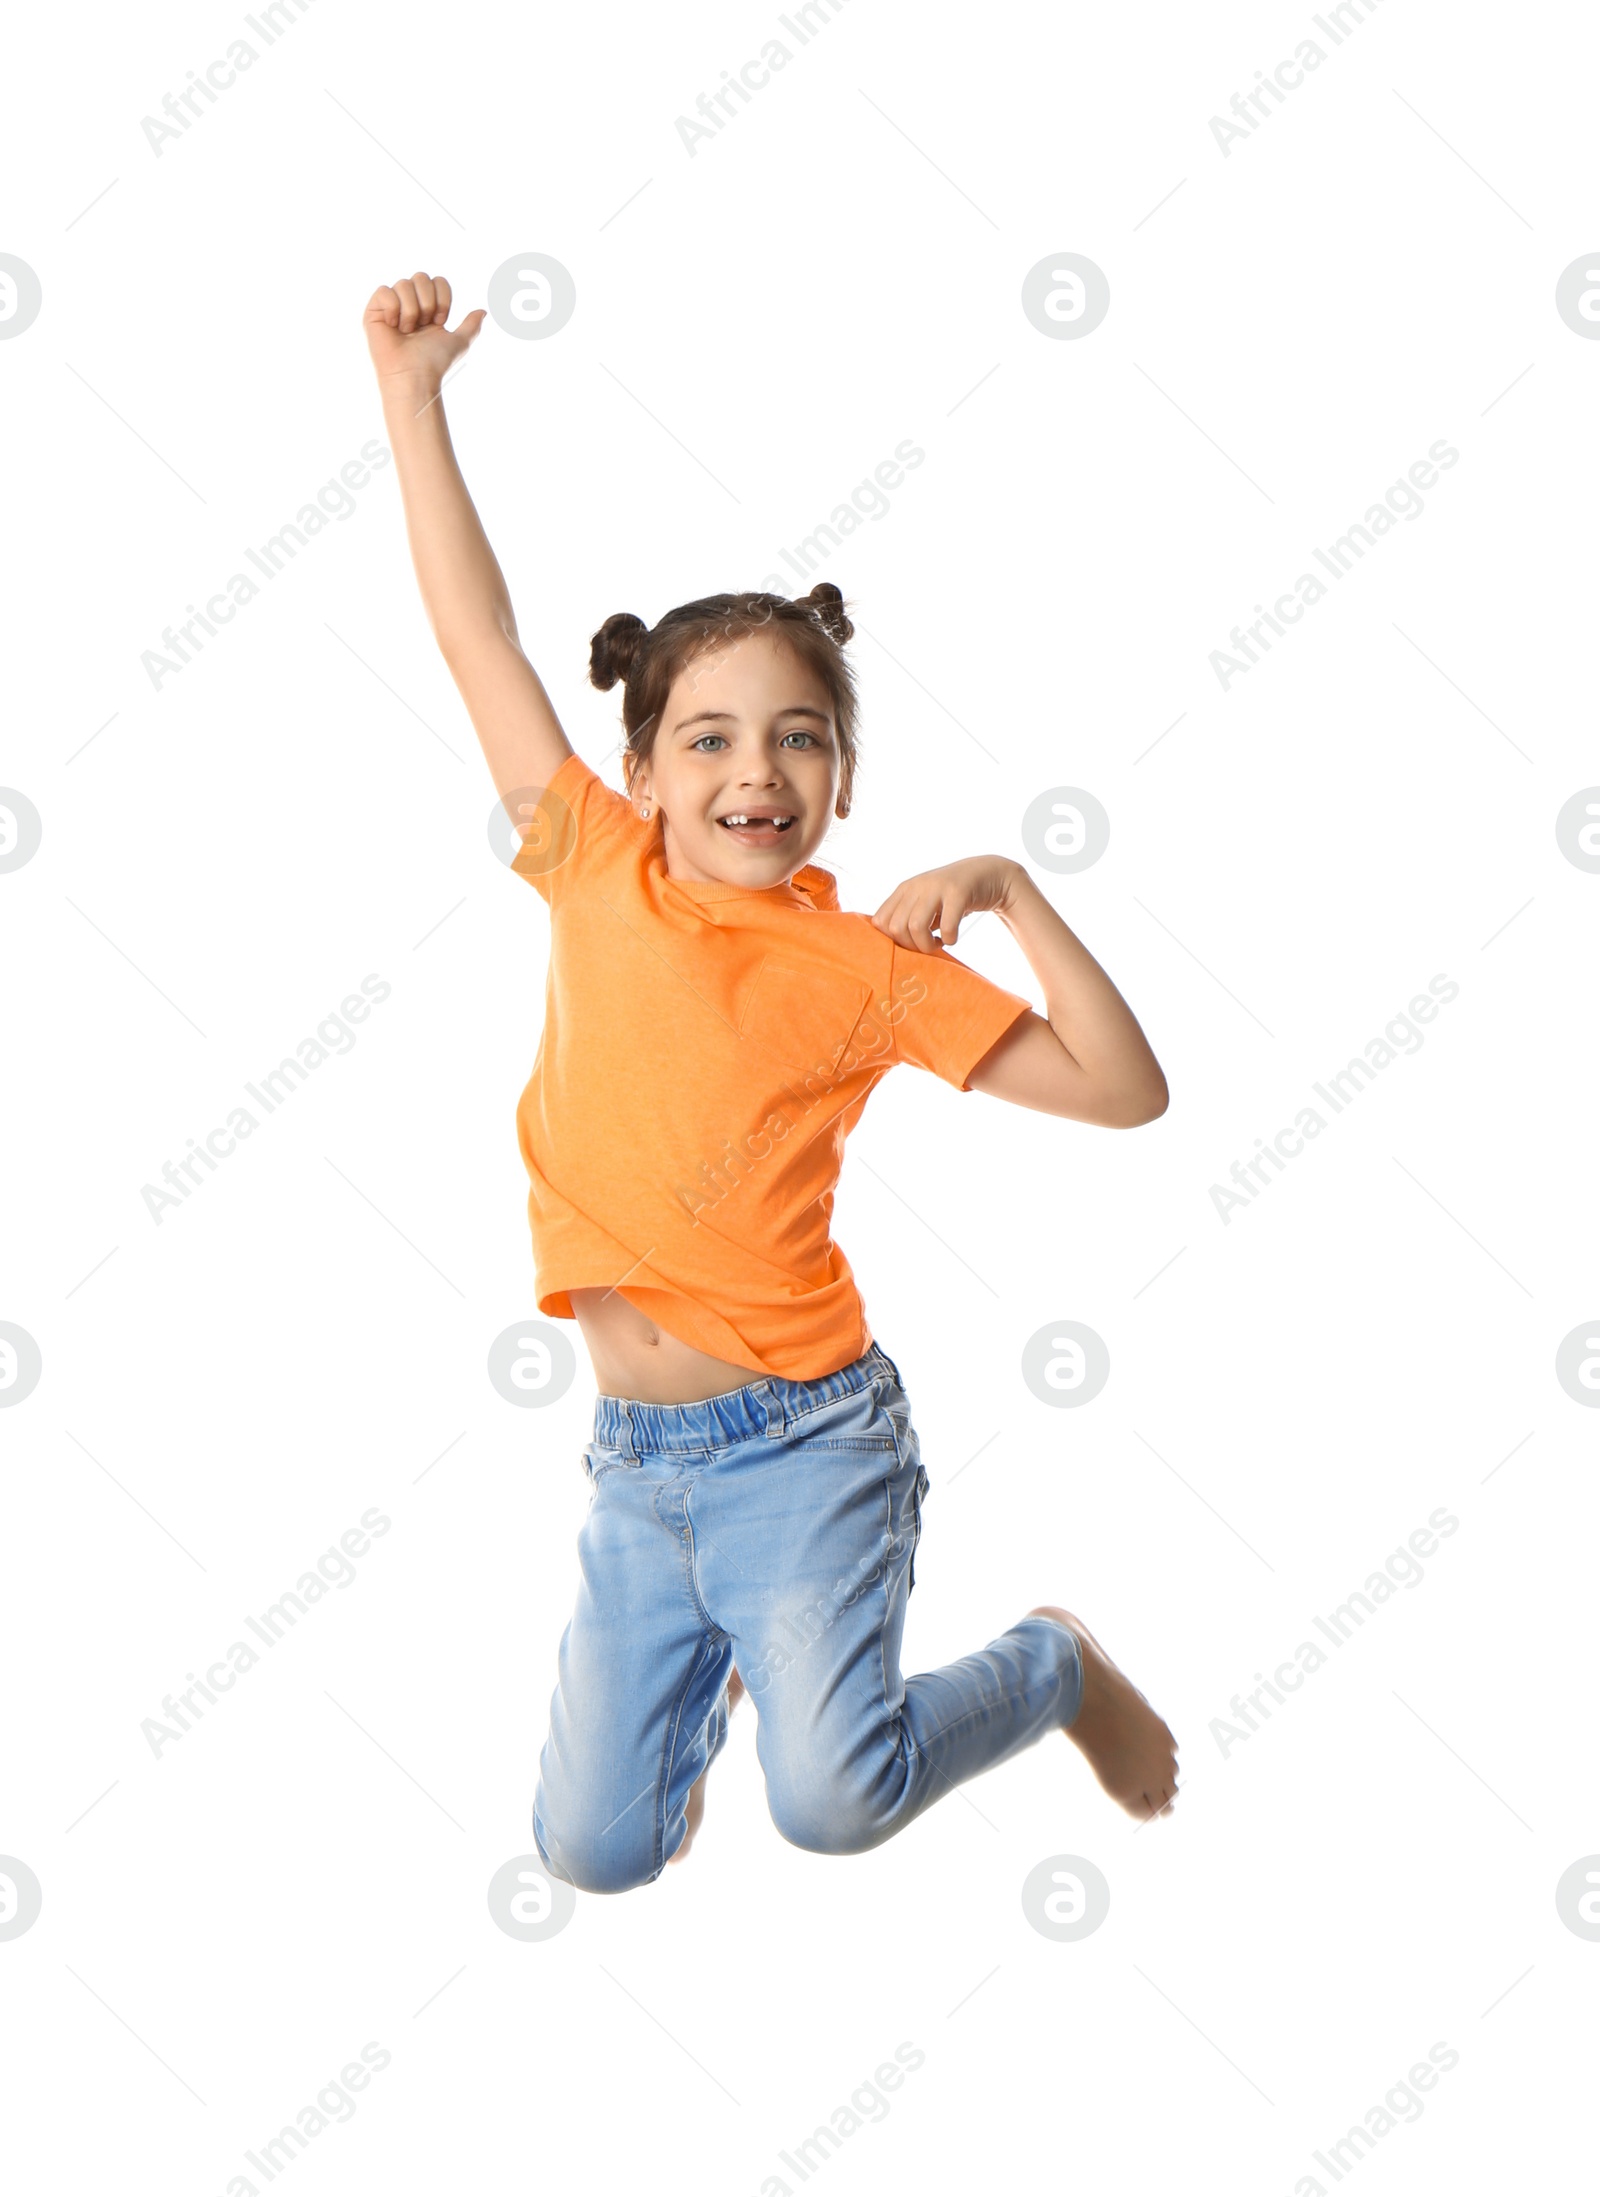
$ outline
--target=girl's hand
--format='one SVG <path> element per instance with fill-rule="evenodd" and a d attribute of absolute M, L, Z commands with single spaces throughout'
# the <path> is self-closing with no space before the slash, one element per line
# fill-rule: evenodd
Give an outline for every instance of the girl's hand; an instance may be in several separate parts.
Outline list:
<path fill-rule="evenodd" d="M 1017 862 L 997 856 L 977 856 L 912 877 L 897 887 L 870 920 L 901 946 L 928 953 L 941 952 L 955 943 L 962 917 L 993 909 L 1005 915 L 1012 904 L 1017 886 L 1026 874 Z"/>
<path fill-rule="evenodd" d="M 466 351 L 479 332 L 486 315 L 483 308 L 466 315 L 454 332 L 446 329 L 452 294 L 447 279 L 420 273 L 375 291 L 365 310 L 363 322 L 373 364 L 381 383 L 407 381 L 429 395 L 437 392 L 451 364 Z"/>

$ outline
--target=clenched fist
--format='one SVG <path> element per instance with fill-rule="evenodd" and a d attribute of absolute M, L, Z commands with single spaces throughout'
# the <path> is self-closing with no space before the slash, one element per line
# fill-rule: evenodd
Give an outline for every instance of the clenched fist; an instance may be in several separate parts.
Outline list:
<path fill-rule="evenodd" d="M 450 366 L 472 345 L 487 314 L 482 307 L 466 315 L 453 332 L 446 327 L 453 294 L 446 278 L 419 272 L 375 291 L 365 310 L 363 324 L 379 384 L 409 383 L 426 398 L 437 393 Z"/>

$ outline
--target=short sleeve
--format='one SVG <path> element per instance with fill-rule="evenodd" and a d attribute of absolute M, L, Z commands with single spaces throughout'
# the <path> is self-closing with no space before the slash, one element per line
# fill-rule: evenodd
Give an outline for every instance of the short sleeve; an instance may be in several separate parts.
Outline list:
<path fill-rule="evenodd" d="M 928 954 L 893 946 L 890 996 L 906 1010 L 893 1024 L 897 1059 L 924 1068 L 963 1091 L 970 1089 L 967 1079 L 972 1069 L 1021 1015 L 1031 1011 L 1031 1001 L 992 982 L 949 953 Z"/>
<path fill-rule="evenodd" d="M 556 896 L 569 890 L 574 880 L 603 864 L 625 831 L 632 813 L 626 797 L 608 786 L 575 751 L 563 760 L 544 786 L 519 789 L 510 796 L 510 806 L 520 812 L 517 821 L 528 826 L 509 867 L 553 906 Z"/>

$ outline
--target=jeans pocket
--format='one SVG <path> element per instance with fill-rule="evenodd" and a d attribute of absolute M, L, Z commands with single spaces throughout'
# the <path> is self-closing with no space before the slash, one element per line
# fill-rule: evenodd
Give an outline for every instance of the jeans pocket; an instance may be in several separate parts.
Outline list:
<path fill-rule="evenodd" d="M 882 1423 L 891 1434 L 898 1462 L 902 1466 L 916 1459 L 920 1471 L 920 1447 L 914 1430 L 909 1401 L 898 1379 L 880 1373 L 872 1384 L 877 1400 L 877 1410 Z"/>
<path fill-rule="evenodd" d="M 881 1382 L 874 1382 L 863 1388 L 853 1389 L 787 1417 L 789 1437 L 800 1447 L 857 1452 L 882 1452 L 901 1461 L 898 1433 L 883 1412 Z"/>
<path fill-rule="evenodd" d="M 620 1450 L 591 1441 L 584 1445 L 582 1453 L 583 1468 L 591 1486 L 597 1486 L 604 1474 L 615 1468 L 625 1466 L 633 1461 Z"/>

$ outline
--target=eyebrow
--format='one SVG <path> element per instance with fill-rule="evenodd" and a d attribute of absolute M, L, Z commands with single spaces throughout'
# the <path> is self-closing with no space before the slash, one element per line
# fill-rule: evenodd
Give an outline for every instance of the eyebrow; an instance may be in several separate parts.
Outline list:
<path fill-rule="evenodd" d="M 738 721 L 733 713 L 724 711 L 703 711 L 679 721 L 673 728 L 674 733 L 695 725 L 706 724 L 734 723 Z M 827 713 L 811 705 L 791 705 L 777 711 L 776 716 L 805 715 L 814 718 L 825 727 L 831 725 Z"/>

